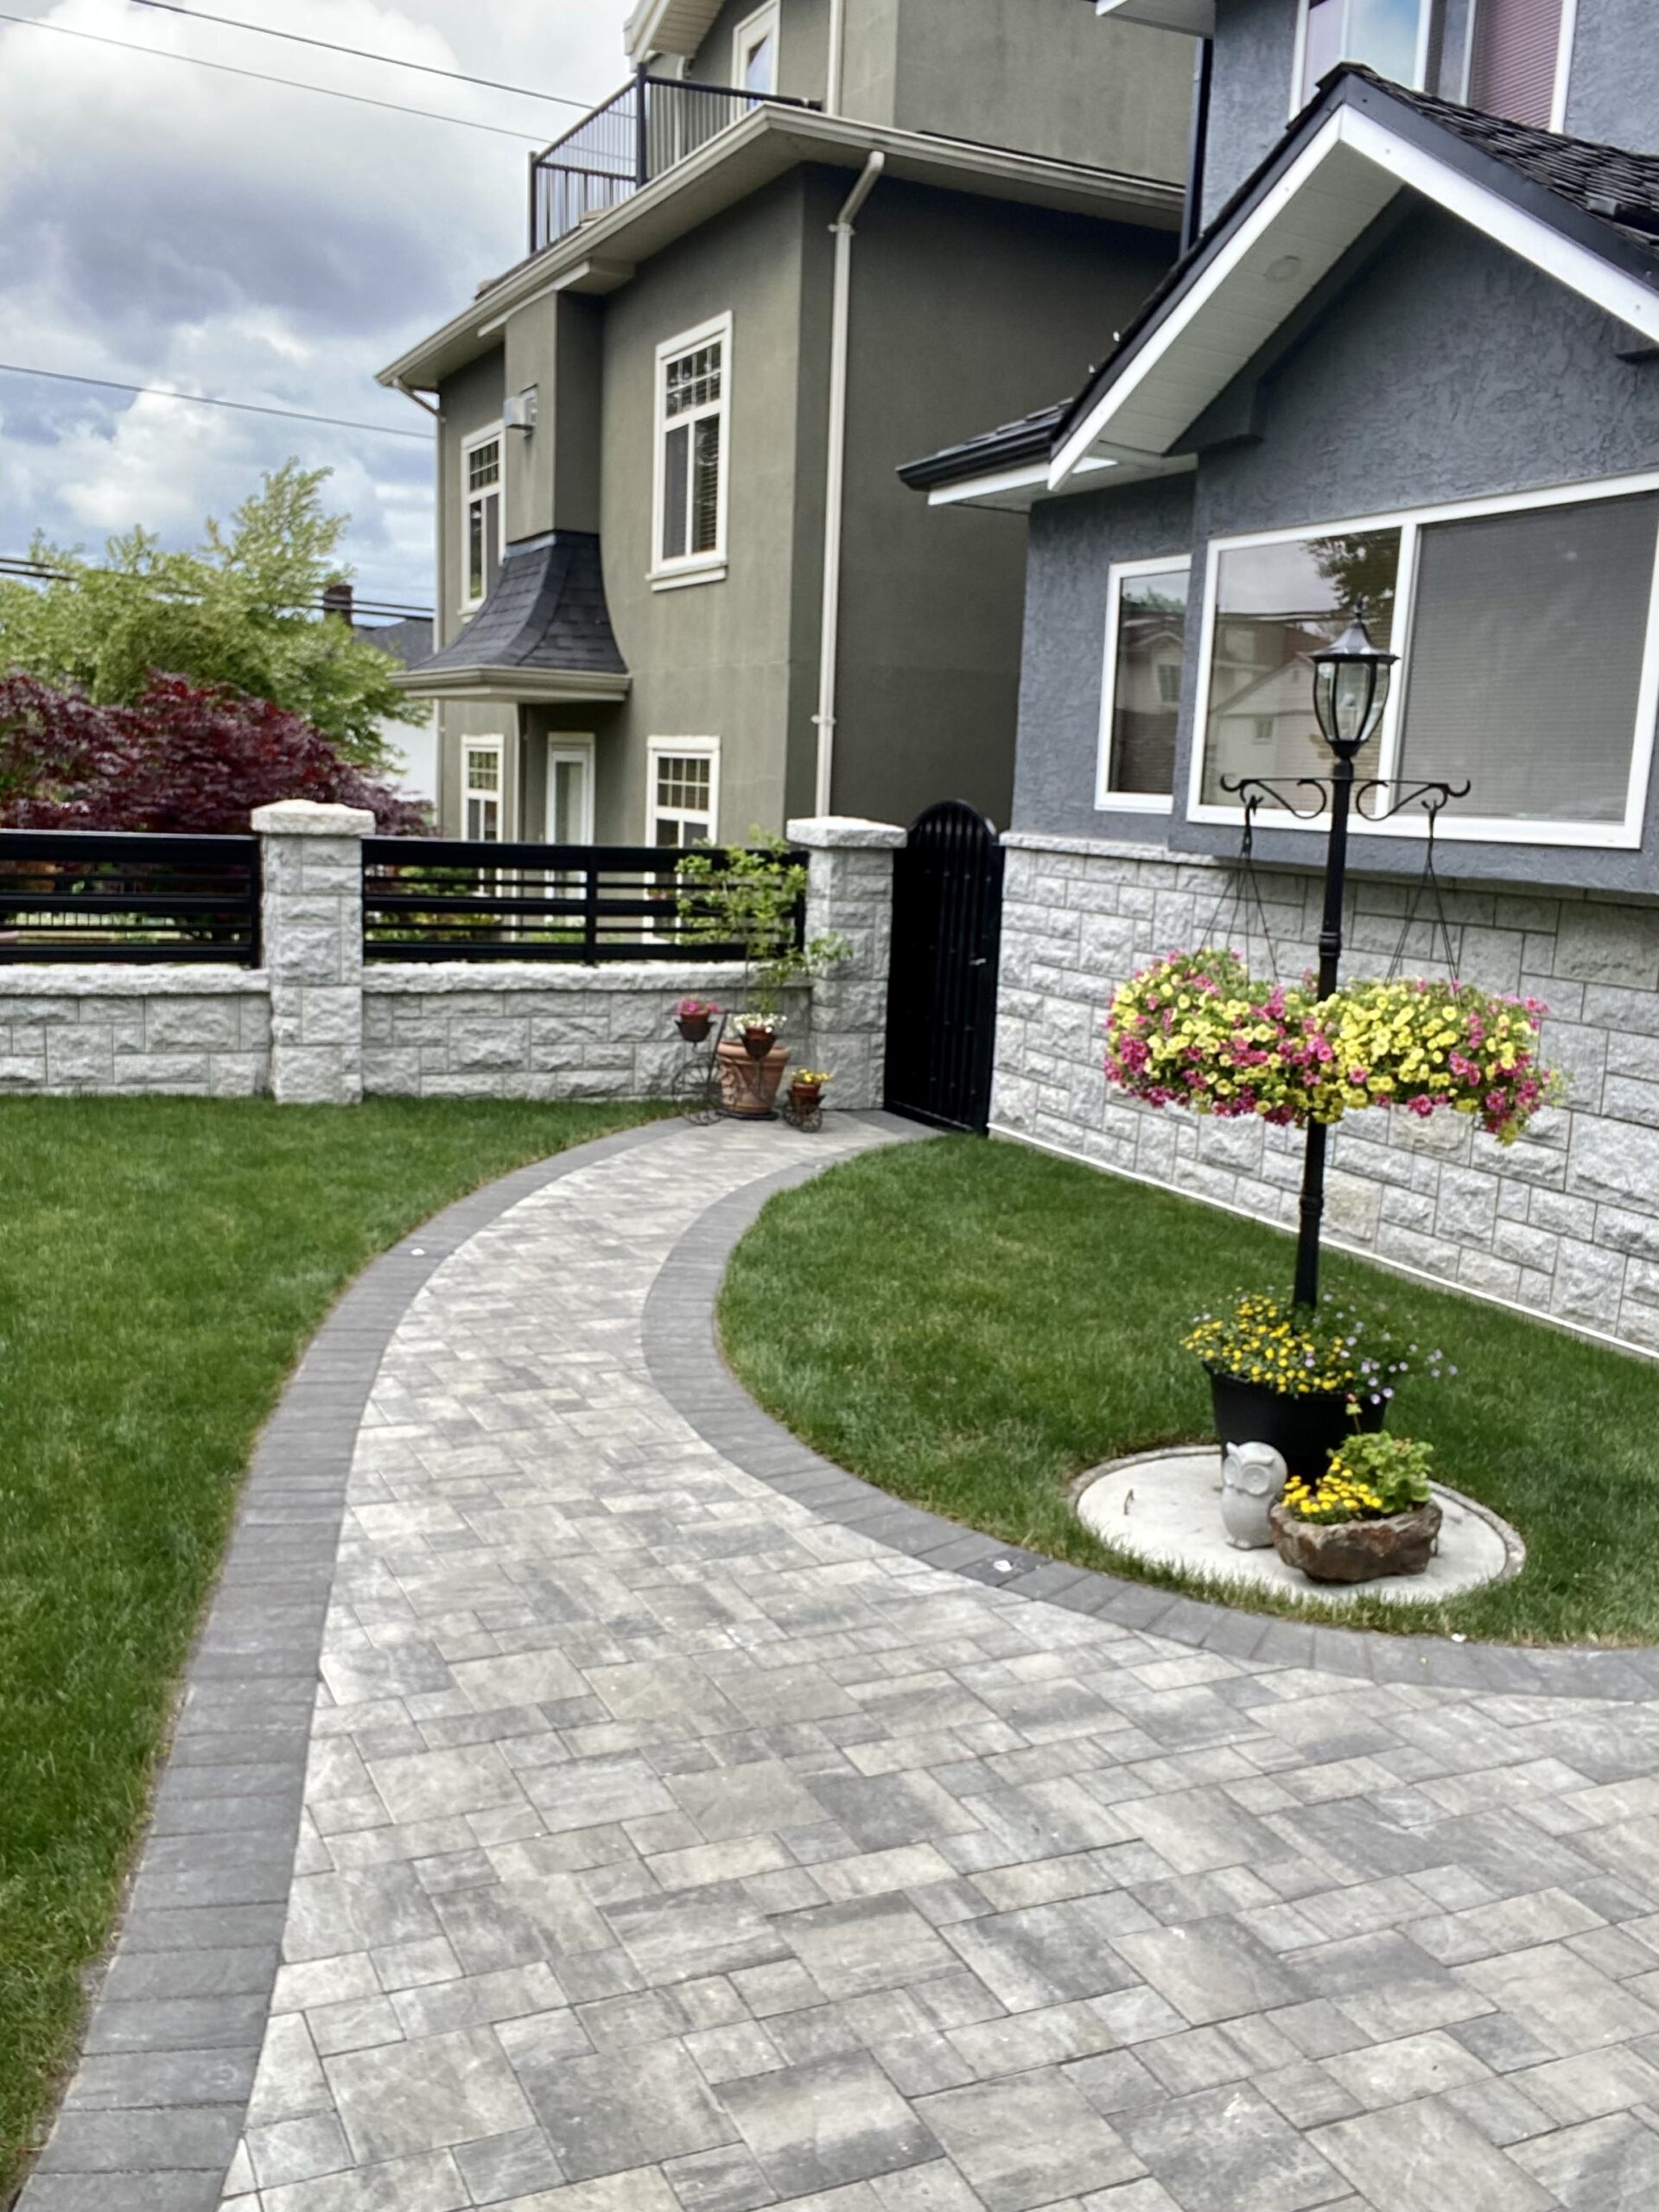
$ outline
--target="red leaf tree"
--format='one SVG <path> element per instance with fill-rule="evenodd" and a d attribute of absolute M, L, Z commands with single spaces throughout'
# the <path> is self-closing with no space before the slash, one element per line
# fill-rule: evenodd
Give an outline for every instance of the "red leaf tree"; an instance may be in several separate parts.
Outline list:
<path fill-rule="evenodd" d="M 0 679 L 0 823 L 13 828 L 132 830 L 187 835 L 245 832 L 252 809 L 283 799 L 304 799 L 366 808 L 373 813 L 379 835 L 419 835 L 429 826 L 425 810 L 342 760 L 325 736 L 297 715 L 226 687 L 196 686 L 175 676 L 155 675 L 137 704 L 103 706 L 19 673 Z"/>

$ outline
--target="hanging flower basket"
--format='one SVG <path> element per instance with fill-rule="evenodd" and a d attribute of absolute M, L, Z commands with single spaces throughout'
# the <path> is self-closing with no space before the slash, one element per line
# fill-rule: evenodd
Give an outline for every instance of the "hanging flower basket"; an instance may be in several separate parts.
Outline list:
<path fill-rule="evenodd" d="M 1309 988 L 1269 985 L 1252 977 L 1236 952 L 1207 947 L 1194 952 L 1176 951 L 1138 973 L 1115 993 L 1108 1022 L 1107 1077 L 1119 1088 L 1152 1106 L 1185 1105 L 1198 1114 L 1256 1117 L 1278 1125 L 1332 1124 L 1366 1106 L 1403 1110 L 1420 1119 L 1450 1111 L 1471 1117 L 1502 1144 L 1513 1144 L 1539 1110 L 1560 1096 L 1560 1082 L 1539 1059 L 1541 1002 L 1431 980 L 1355 982 L 1320 1001 Z"/>

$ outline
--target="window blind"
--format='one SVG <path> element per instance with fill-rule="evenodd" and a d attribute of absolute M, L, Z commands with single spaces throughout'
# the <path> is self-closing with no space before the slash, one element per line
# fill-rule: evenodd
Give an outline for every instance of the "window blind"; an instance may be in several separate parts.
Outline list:
<path fill-rule="evenodd" d="M 1470 80 L 1470 105 L 1490 113 L 1542 129 L 1550 126 L 1561 23 L 1562 0 L 1477 0 Z"/>
<path fill-rule="evenodd" d="M 1483 817 L 1612 823 L 1624 817 L 1659 523 L 1659 493 L 1427 525 L 1421 532 L 1414 615 L 1409 636 L 1401 773 L 1471 782 L 1474 790 L 1453 811 Z"/>

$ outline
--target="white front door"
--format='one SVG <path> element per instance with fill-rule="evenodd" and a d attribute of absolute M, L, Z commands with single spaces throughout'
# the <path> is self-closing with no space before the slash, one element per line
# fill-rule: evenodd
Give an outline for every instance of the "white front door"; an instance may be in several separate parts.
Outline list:
<path fill-rule="evenodd" d="M 562 733 L 549 738 L 546 771 L 545 839 L 550 843 L 562 845 L 591 845 L 594 836 L 594 742 L 593 736 Z"/>

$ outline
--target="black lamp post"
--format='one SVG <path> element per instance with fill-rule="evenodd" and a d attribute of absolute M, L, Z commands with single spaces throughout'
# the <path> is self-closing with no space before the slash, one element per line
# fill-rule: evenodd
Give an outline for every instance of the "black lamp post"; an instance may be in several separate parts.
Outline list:
<path fill-rule="evenodd" d="M 1334 645 L 1313 656 L 1313 705 L 1319 729 L 1334 759 L 1331 776 L 1294 779 L 1295 787 L 1313 787 L 1319 795 L 1317 809 L 1303 809 L 1269 779 L 1223 778 L 1223 789 L 1244 796 L 1250 813 L 1265 796 L 1280 800 L 1305 820 L 1323 810 L 1327 791 L 1332 808 L 1326 855 L 1318 987 L 1322 1000 L 1336 988 L 1342 946 L 1341 927 L 1350 818 L 1355 804 L 1355 758 L 1381 723 L 1397 657 L 1373 645 L 1358 613 Z M 1306 1128 L 1294 1299 L 1297 1306 L 1314 1306 L 1318 1302 L 1319 1249 L 1328 1130 L 1325 1123 L 1310 1122 Z M 1448 786 L 1421 785 L 1383 810 L 1389 813 L 1424 792 L 1453 796 Z"/>
<path fill-rule="evenodd" d="M 1397 657 L 1374 646 L 1358 614 L 1332 646 L 1314 656 L 1313 704 L 1319 730 L 1334 758 L 1331 782 L 1332 814 L 1327 842 L 1318 988 L 1321 1000 L 1334 991 L 1338 977 L 1349 823 L 1353 803 L 1356 756 L 1381 723 Z M 1318 1301 L 1319 1249 L 1328 1130 L 1325 1123 L 1311 1121 L 1306 1129 L 1294 1300 L 1298 1306 L 1314 1306 Z"/>

